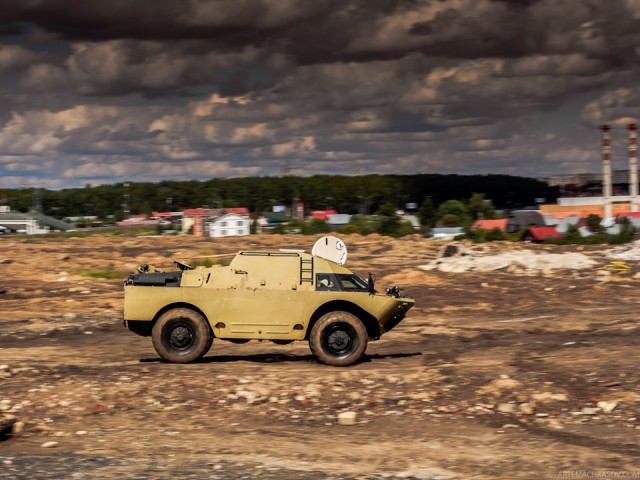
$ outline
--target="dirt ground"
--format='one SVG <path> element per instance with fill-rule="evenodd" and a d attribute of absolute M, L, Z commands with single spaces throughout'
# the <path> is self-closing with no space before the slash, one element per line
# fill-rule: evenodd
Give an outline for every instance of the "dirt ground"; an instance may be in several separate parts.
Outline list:
<path fill-rule="evenodd" d="M 531 275 L 502 272 L 451 273 L 421 270 L 417 267 L 433 260 L 444 244 L 415 236 L 402 239 L 344 236 L 349 251 L 348 267 L 366 277 L 368 271 L 376 272 L 378 287 L 400 284 L 417 303 L 397 328 L 369 346 L 365 360 L 344 369 L 316 364 L 304 342 L 283 346 L 268 342 L 237 345 L 218 340 L 203 361 L 187 365 L 161 363 L 148 338 L 139 337 L 122 327 L 123 279 L 140 263 L 169 269 L 173 258 L 192 262 L 199 257 L 278 247 L 311 249 L 315 238 L 298 236 L 255 236 L 220 240 L 181 237 L 1 238 L 0 247 L 0 415 L 13 425 L 0 440 L 0 479 L 61 478 L 200 478 L 311 479 L 340 478 L 492 479 L 503 478 L 640 478 L 640 329 L 637 319 L 640 263 L 629 261 L 630 270 L 603 275 L 595 268 Z M 581 252 L 604 266 L 603 247 L 581 247 Z M 356 426 L 339 425 L 337 415 L 345 411 L 357 412 Z M 540 252 L 571 252 L 576 247 L 526 246 Z M 492 250 L 519 249 L 521 245 L 491 244 Z M 120 279 L 93 278 L 105 271 L 119 273 Z"/>

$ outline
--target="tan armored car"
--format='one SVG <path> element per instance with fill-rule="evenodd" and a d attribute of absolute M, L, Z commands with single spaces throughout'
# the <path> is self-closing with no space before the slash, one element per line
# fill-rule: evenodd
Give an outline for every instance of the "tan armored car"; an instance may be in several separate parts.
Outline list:
<path fill-rule="evenodd" d="M 365 352 L 369 340 L 376 340 L 396 326 L 414 304 L 414 299 L 402 296 L 399 287 L 388 288 L 385 294 L 375 292 L 372 274 L 367 282 L 343 266 L 347 253 L 344 243 L 335 237 L 323 237 L 315 244 L 311 254 L 295 250 L 263 251 L 242 251 L 235 256 L 229 265 L 194 269 L 182 262 L 175 262 L 179 268 L 170 272 L 159 272 L 146 265 L 138 268 L 138 273 L 132 273 L 125 283 L 124 324 L 132 331 L 143 336 L 151 336 L 155 350 L 166 361 L 184 363 L 193 362 L 207 353 L 214 339 L 243 343 L 253 340 L 269 340 L 279 344 L 307 340 L 313 354 L 319 361 L 330 365 L 345 366 L 357 362 Z"/>

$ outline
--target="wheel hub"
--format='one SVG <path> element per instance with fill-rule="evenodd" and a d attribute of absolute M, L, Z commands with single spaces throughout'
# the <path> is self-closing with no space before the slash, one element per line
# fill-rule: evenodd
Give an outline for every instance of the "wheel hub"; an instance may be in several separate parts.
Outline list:
<path fill-rule="evenodd" d="M 171 334 L 170 339 L 171 344 L 178 348 L 183 348 L 189 345 L 192 341 L 193 335 L 191 331 L 187 328 L 183 326 L 180 326 L 172 330 Z"/>
<path fill-rule="evenodd" d="M 353 336 L 352 336 L 348 326 L 342 325 L 334 325 L 327 333 L 325 339 L 325 346 L 335 355 L 343 355 L 349 352 L 353 345 Z"/>
<path fill-rule="evenodd" d="M 346 332 L 342 331 L 336 331 L 338 332 L 333 332 L 330 336 L 329 342 L 332 347 L 336 349 L 342 349 L 347 345 L 349 341 L 349 337 Z"/>

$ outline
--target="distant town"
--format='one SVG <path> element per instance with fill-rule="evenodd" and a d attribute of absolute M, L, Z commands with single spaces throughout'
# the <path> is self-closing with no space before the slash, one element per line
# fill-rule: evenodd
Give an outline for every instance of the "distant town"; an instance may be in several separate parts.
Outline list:
<path fill-rule="evenodd" d="M 52 191 L 33 189 L 0 190 L 0 235 L 47 234 L 58 232 L 98 232 L 105 229 L 127 229 L 149 235 L 193 235 L 213 238 L 278 233 L 297 234 L 338 233 L 381 234 L 395 237 L 416 234 L 440 240 L 467 238 L 480 242 L 494 240 L 571 243 L 616 243 L 630 240 L 640 226 L 637 195 L 632 195 L 631 170 L 616 170 L 606 177 L 609 184 L 603 183 L 603 174 L 588 173 L 554 176 L 543 180 L 499 175 L 438 175 L 335 177 L 277 177 L 273 178 L 217 179 L 201 182 L 163 182 L 159 184 L 128 183 Z M 163 205 L 166 209 L 150 209 Z"/>

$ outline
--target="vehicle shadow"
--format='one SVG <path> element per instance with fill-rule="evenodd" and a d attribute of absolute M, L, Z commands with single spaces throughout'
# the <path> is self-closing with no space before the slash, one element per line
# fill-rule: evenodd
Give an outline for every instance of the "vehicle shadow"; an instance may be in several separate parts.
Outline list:
<path fill-rule="evenodd" d="M 315 362 L 315 358 L 311 355 L 268 354 L 252 354 L 248 355 L 224 355 L 206 356 L 195 362 L 192 363 L 196 364 L 209 363 L 222 363 L 243 361 L 257 363 L 273 363 L 296 362 Z M 140 363 L 167 363 L 159 357 L 154 358 L 146 358 L 140 359 Z"/>
<path fill-rule="evenodd" d="M 379 354 L 365 355 L 359 363 L 375 361 L 379 360 L 401 358 L 414 357 L 421 356 L 423 352 L 412 352 L 410 353 L 399 353 Z"/>
<path fill-rule="evenodd" d="M 205 356 L 194 364 L 239 362 L 242 361 L 256 363 L 273 363 L 302 362 L 317 363 L 314 355 L 294 355 L 278 353 L 274 354 L 229 355 Z M 365 355 L 357 364 L 373 362 L 381 360 L 421 356 L 422 352 L 415 352 L 413 353 L 399 353 L 379 354 Z M 159 357 L 154 358 L 146 358 L 140 359 L 140 363 L 166 363 Z"/>

